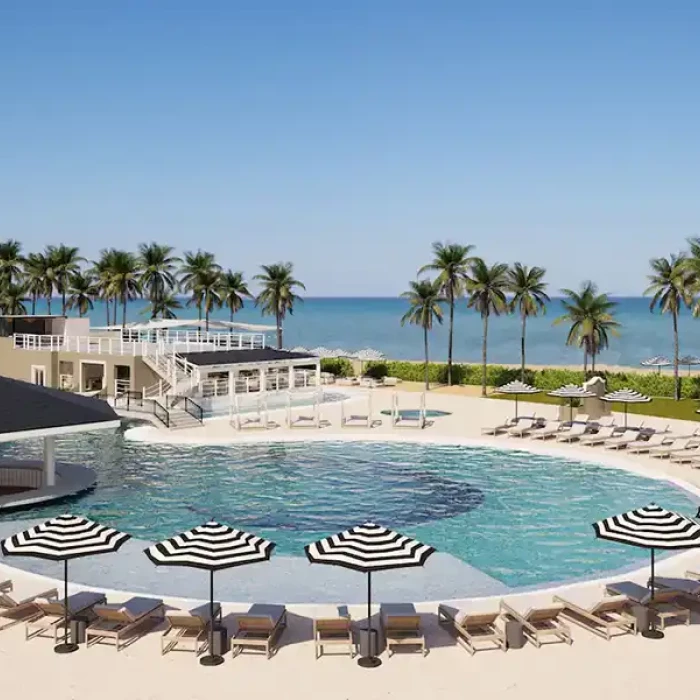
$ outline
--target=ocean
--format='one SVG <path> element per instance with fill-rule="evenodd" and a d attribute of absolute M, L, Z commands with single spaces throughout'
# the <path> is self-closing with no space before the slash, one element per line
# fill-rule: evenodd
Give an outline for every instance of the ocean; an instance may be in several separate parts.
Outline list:
<path fill-rule="evenodd" d="M 423 358 L 423 330 L 413 326 L 401 326 L 400 320 L 408 305 L 401 298 L 306 298 L 286 319 L 284 325 L 284 346 L 289 347 L 301 345 L 311 348 L 320 345 L 352 351 L 371 346 L 393 359 L 419 360 Z M 616 318 L 621 325 L 620 338 L 612 338 L 610 349 L 603 352 L 596 362 L 614 365 L 639 366 L 640 361 L 654 355 L 673 355 L 672 321 L 670 316 L 650 312 L 648 298 L 617 298 Z M 553 326 L 552 321 L 562 313 L 561 300 L 554 299 L 543 316 L 527 319 L 527 363 L 543 365 L 582 364 L 582 351 L 565 346 L 568 325 Z M 488 359 L 489 363 L 518 363 L 520 351 L 520 318 L 512 315 L 489 318 Z M 462 301 L 455 309 L 454 361 L 478 363 L 481 358 L 482 319 Z M 688 311 L 681 314 L 679 325 L 681 354 L 700 354 L 700 320 L 693 319 Z M 448 329 L 446 309 L 444 325 L 434 328 L 429 337 L 431 359 L 442 362 L 446 358 Z M 241 322 L 274 324 L 274 317 L 264 317 L 251 302 L 234 317 Z M 128 303 L 127 321 L 148 320 L 143 312 L 147 302 L 138 300 Z M 96 302 L 90 315 L 92 326 L 106 324 L 106 315 L 103 303 Z M 196 307 L 180 310 L 178 318 L 197 318 Z M 211 318 L 229 319 L 228 310 L 215 311 Z M 60 312 L 60 298 L 52 301 L 52 312 Z M 37 313 L 46 313 L 45 302 L 37 305 Z M 275 343 L 274 334 L 270 334 L 269 343 Z M 117 318 L 121 322 L 121 308 Z"/>

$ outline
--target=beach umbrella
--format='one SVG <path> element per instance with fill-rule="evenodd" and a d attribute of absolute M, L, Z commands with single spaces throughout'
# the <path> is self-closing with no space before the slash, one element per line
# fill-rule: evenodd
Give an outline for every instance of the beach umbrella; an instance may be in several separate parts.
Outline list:
<path fill-rule="evenodd" d="M 309 353 L 323 359 L 329 358 L 333 357 L 333 351 L 328 348 L 324 346 L 320 346 L 309 350 Z"/>
<path fill-rule="evenodd" d="M 290 352 L 299 353 L 309 353 L 309 351 L 306 347 L 300 346 L 294 346 L 290 351 Z"/>
<path fill-rule="evenodd" d="M 201 665 L 212 666 L 223 663 L 223 657 L 213 654 L 214 618 L 214 575 L 216 571 L 265 561 L 269 560 L 275 544 L 263 538 L 213 521 L 204 524 L 153 545 L 145 550 L 146 555 L 155 565 L 192 567 L 207 570 L 210 574 L 210 618 L 209 622 L 210 634 L 208 655 L 200 659 Z"/>
<path fill-rule="evenodd" d="M 700 357 L 695 356 L 691 355 L 685 355 L 679 359 L 679 364 L 688 366 L 688 374 L 690 374 L 690 370 L 691 366 L 695 366 L 700 365 Z"/>
<path fill-rule="evenodd" d="M 521 395 L 541 393 L 541 390 L 524 383 L 519 380 L 515 380 L 496 389 L 496 393 L 515 395 L 515 418 L 517 421 L 518 415 L 518 396 Z"/>
<path fill-rule="evenodd" d="M 69 653 L 77 650 L 79 645 L 68 642 L 69 611 L 68 596 L 68 560 L 99 554 L 116 552 L 131 536 L 83 517 L 64 514 L 5 539 L 0 545 L 4 556 L 13 555 L 35 557 L 55 561 L 62 561 L 64 565 L 64 642 L 54 647 L 56 653 Z"/>
<path fill-rule="evenodd" d="M 371 578 L 373 572 L 393 569 L 423 566 L 426 560 L 435 550 L 431 547 L 409 537 L 373 523 L 366 523 L 359 526 L 325 538 L 306 546 L 305 551 L 310 562 L 314 563 L 340 566 L 367 574 L 367 630 L 370 640 L 372 636 L 371 609 Z M 376 656 L 368 656 L 358 659 L 359 666 L 368 667 L 380 666 L 381 662 Z"/>
<path fill-rule="evenodd" d="M 620 543 L 650 549 L 651 557 L 650 597 L 652 604 L 654 599 L 655 549 L 676 550 L 700 547 L 700 525 L 693 520 L 652 503 L 648 506 L 604 519 L 593 524 L 597 538 Z M 645 637 L 658 639 L 664 636 L 661 631 L 654 629 L 652 619 L 650 615 L 650 627 L 642 632 Z"/>
<path fill-rule="evenodd" d="M 671 366 L 672 362 L 665 356 L 655 356 L 643 361 L 640 364 L 647 367 L 657 367 L 659 374 L 662 367 Z"/>
<path fill-rule="evenodd" d="M 623 403 L 625 407 L 624 413 L 625 417 L 625 429 L 627 426 L 627 413 L 629 404 L 640 403 L 647 403 L 651 401 L 651 398 L 636 391 L 626 388 L 606 394 L 602 398 L 602 400 L 613 403 Z"/>
<path fill-rule="evenodd" d="M 385 359 L 385 355 L 379 351 L 372 348 L 365 348 L 349 356 L 360 361 L 360 374 L 363 375 L 364 363 L 367 362 L 380 362 Z"/>
<path fill-rule="evenodd" d="M 578 385 L 572 384 L 568 384 L 548 393 L 548 396 L 569 399 L 570 405 L 570 421 L 573 422 L 573 401 L 576 399 L 591 398 L 596 396 L 596 394 Z"/>

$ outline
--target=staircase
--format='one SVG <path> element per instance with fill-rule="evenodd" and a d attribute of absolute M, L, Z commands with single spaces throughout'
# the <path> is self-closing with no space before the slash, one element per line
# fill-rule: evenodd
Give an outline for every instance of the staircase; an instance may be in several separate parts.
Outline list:
<path fill-rule="evenodd" d="M 187 394 L 200 383 L 200 373 L 198 367 L 189 362 L 183 357 L 160 341 L 156 343 L 148 343 L 144 344 L 143 360 L 160 378 L 158 382 L 144 389 L 143 398 L 153 398 L 167 396 L 181 396 Z"/>
<path fill-rule="evenodd" d="M 172 407 L 168 409 L 169 415 L 169 428 L 172 430 L 198 427 L 202 425 L 200 421 L 181 407 Z"/>

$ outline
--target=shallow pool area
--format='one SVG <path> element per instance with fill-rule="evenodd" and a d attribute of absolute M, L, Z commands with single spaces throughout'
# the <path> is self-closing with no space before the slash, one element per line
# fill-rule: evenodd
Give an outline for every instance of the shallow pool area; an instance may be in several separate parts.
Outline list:
<path fill-rule="evenodd" d="M 398 411 L 401 418 L 408 420 L 418 420 L 422 413 L 417 409 L 403 409 Z M 434 418 L 448 416 L 452 414 L 446 411 L 430 409 L 424 411 L 425 418 Z M 392 415 L 392 410 L 382 410 L 381 415 Z"/>

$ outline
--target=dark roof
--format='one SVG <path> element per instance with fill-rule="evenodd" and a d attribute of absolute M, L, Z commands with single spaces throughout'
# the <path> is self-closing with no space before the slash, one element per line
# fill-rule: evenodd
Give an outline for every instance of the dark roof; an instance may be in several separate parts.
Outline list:
<path fill-rule="evenodd" d="M 182 353 L 182 356 L 195 365 L 203 366 L 271 362 L 283 360 L 309 359 L 312 363 L 319 359 L 313 355 L 306 353 L 292 352 L 270 348 L 245 349 L 222 351 L 217 351 Z"/>
<path fill-rule="evenodd" d="M 30 383 L 0 376 L 0 434 L 25 432 L 119 421 L 119 417 L 109 405 L 103 400 L 45 387 Z"/>

